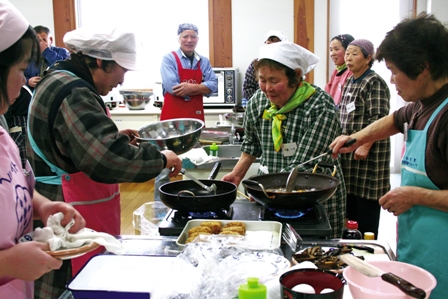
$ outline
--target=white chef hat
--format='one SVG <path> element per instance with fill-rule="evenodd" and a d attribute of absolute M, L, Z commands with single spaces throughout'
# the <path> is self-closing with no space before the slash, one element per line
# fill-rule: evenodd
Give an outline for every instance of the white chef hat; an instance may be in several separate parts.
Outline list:
<path fill-rule="evenodd" d="M 280 39 L 280 41 L 288 41 L 287 37 L 286 36 L 282 31 L 274 30 L 269 30 L 265 37 L 264 43 L 265 42 L 270 38 L 268 37 L 274 36 Z"/>
<path fill-rule="evenodd" d="M 112 29 L 108 29 L 104 28 L 100 29 L 81 27 L 65 34 L 63 40 L 65 44 L 70 50 L 79 51 L 88 56 L 104 60 L 112 60 L 122 67 L 129 70 L 137 70 L 137 47 L 134 33 L 122 31 L 116 28 Z"/>
<path fill-rule="evenodd" d="M 0 52 L 4 51 L 18 41 L 23 35 L 29 27 L 29 23 L 19 11 L 8 1 L 4 0 L 0 0 Z"/>
<path fill-rule="evenodd" d="M 258 60 L 265 59 L 270 59 L 278 62 L 294 70 L 301 69 L 303 74 L 304 75 L 311 71 L 316 65 L 319 62 L 320 58 L 311 52 L 304 48 L 296 44 L 287 41 L 285 42 L 281 42 L 263 45 L 260 49 L 259 52 Z"/>

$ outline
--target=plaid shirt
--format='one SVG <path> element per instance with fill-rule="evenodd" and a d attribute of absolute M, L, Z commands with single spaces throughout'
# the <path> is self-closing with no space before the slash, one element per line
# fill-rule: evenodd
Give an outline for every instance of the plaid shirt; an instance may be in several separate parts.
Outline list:
<path fill-rule="evenodd" d="M 389 115 L 389 109 L 390 93 L 387 85 L 383 79 L 373 71 L 368 71 L 355 81 L 352 75 L 348 80 L 344 87 L 343 94 L 339 107 L 342 129 L 342 134 L 349 135 L 361 130 L 370 124 L 383 117 Z M 391 154 L 390 139 L 389 138 L 375 142 L 370 149 L 366 160 L 354 160 L 353 153 L 341 154 L 341 163 L 343 168 L 347 193 L 366 199 L 373 200 L 377 200 L 390 190 L 390 158 Z M 352 102 L 356 109 L 348 114 L 347 110 L 347 106 Z"/>
<path fill-rule="evenodd" d="M 254 156 L 261 156 L 260 165 L 267 166 L 269 173 L 282 172 L 288 172 L 301 163 L 327 151 L 329 145 L 341 132 L 341 127 L 338 115 L 332 98 L 320 88 L 313 85 L 316 91 L 309 99 L 293 110 L 285 114 L 286 118 L 282 123 L 283 144 L 294 143 L 298 146 L 295 155 L 286 158 L 281 150 L 277 153 L 274 148 L 272 137 L 272 120 L 262 119 L 263 111 L 270 107 L 270 102 L 264 93 L 260 90 L 256 92 L 246 108 L 246 113 L 244 122 L 245 132 L 245 138 L 241 148 L 242 151 Z M 337 178 L 341 181 L 335 194 L 324 204 L 332 229 L 332 238 L 340 238 L 344 225 L 346 196 L 344 180 L 339 160 L 333 160 L 330 156 L 322 158 L 319 162 L 335 163 L 337 170 Z M 317 160 L 300 168 L 299 172 L 311 172 Z"/>
<path fill-rule="evenodd" d="M 252 99 L 251 98 L 254 94 L 259 88 L 258 80 L 256 79 L 254 66 L 252 62 L 249 66 L 245 74 L 242 91 L 243 91 L 243 97 L 247 99 L 248 100 Z"/>

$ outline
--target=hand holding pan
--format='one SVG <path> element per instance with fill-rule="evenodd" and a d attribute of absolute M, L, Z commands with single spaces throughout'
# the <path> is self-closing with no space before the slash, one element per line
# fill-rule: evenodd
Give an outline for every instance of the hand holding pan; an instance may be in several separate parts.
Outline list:
<path fill-rule="evenodd" d="M 293 191 L 299 170 L 299 166 L 300 167 L 312 161 L 327 155 L 331 155 L 333 151 L 333 149 L 329 149 L 328 151 L 320 155 L 302 163 L 296 166 L 290 173 L 287 180 L 286 185 L 286 191 L 287 193 L 291 193 Z M 347 147 L 355 143 L 356 139 L 355 138 L 348 140 L 343 146 L 343 147 Z"/>

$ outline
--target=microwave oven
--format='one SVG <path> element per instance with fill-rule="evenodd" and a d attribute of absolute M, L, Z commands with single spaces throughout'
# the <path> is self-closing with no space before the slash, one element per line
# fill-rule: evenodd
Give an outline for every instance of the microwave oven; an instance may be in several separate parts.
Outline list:
<path fill-rule="evenodd" d="M 218 91 L 214 93 L 208 97 L 204 96 L 203 100 L 204 104 L 204 107 L 213 108 L 228 107 L 232 107 L 236 105 L 240 104 L 238 84 L 238 68 L 213 68 L 218 80 Z"/>

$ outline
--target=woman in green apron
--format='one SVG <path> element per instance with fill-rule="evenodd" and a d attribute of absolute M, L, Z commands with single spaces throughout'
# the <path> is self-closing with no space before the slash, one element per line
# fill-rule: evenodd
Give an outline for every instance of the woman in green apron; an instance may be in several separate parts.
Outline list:
<path fill-rule="evenodd" d="M 384 60 L 391 73 L 391 82 L 396 86 L 397 94 L 410 103 L 351 136 L 340 136 L 330 145 L 335 155 L 352 151 L 364 143 L 380 140 L 400 132 L 404 134 L 406 146 L 401 165 L 401 186 L 389 192 L 378 201 L 381 206 L 398 217 L 398 228 L 397 257 L 399 261 L 416 265 L 431 272 L 437 278 L 437 286 L 431 293 L 431 299 L 448 298 L 448 266 L 448 257 L 446 250 L 448 231 L 448 177 L 446 173 L 448 165 L 448 79 L 448 29 L 432 15 L 422 14 L 417 17 L 404 20 L 388 33 L 378 49 L 376 59 L 380 61 Z M 349 148 L 340 148 L 348 138 L 356 138 L 357 142 Z"/>

